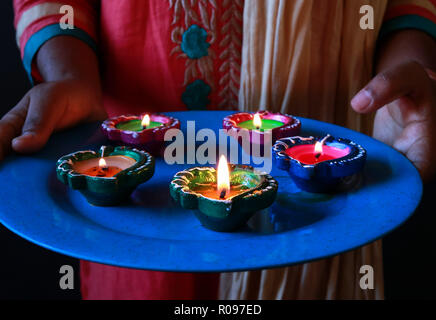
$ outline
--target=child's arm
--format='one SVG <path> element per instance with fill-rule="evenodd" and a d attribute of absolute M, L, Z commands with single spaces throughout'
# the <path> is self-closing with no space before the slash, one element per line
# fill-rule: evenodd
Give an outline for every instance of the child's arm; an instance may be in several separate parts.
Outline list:
<path fill-rule="evenodd" d="M 101 93 L 97 59 L 94 51 L 81 41 L 67 36 L 52 38 L 42 46 L 36 58 L 37 65 L 43 77 L 46 81 L 33 87 L 12 110 L 5 115 L 0 121 L 0 136 L 1 142 L 0 157 L 3 157 L 12 146 L 15 151 L 22 152 L 32 152 L 41 148 L 46 142 L 53 131 L 72 126 L 82 121 L 100 118 L 104 116 L 101 103 Z"/>
<path fill-rule="evenodd" d="M 74 125 L 82 121 L 95 119 L 104 117 L 101 101 L 101 92 L 97 58 L 95 52 L 95 23 L 94 19 L 98 8 L 98 1 L 75 0 L 71 1 L 67 0 L 63 3 L 73 5 L 75 16 L 75 30 L 64 30 L 59 27 L 59 23 L 62 16 L 59 12 L 59 4 L 51 1 L 14 0 L 15 22 L 17 33 L 17 40 L 20 47 L 24 65 L 34 83 L 42 82 L 31 89 L 15 107 L 0 120 L 0 160 L 12 148 L 19 152 L 31 152 L 40 149 L 46 142 L 53 131 Z"/>

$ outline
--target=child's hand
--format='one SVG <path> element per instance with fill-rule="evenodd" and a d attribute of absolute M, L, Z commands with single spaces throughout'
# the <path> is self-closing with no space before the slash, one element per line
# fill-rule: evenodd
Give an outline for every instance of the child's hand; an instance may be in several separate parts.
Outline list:
<path fill-rule="evenodd" d="M 69 127 L 86 120 L 94 120 L 105 117 L 101 107 L 100 95 L 96 94 L 97 91 L 77 80 L 64 80 L 66 81 L 50 82 L 40 84 L 31 89 L 14 108 L 3 117 L 0 121 L 0 160 L 13 148 L 16 152 L 24 153 L 37 151 L 44 146 L 53 131 Z"/>
<path fill-rule="evenodd" d="M 419 170 L 424 180 L 428 180 L 433 177 L 436 170 L 436 87 L 435 83 L 430 77 L 431 71 L 427 71 L 419 64 L 415 62 L 409 62 L 398 66 L 379 74 L 350 101 L 354 110 L 361 113 L 377 112 L 374 125 L 374 137 L 392 146 L 407 156 Z"/>

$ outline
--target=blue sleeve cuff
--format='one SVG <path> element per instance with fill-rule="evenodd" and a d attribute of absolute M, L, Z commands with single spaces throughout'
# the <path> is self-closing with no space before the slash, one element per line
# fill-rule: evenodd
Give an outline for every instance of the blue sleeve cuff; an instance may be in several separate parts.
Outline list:
<path fill-rule="evenodd" d="M 49 40 L 57 36 L 64 36 L 62 35 L 72 36 L 79 39 L 83 41 L 87 44 L 97 53 L 97 46 L 94 40 L 89 34 L 82 30 L 77 28 L 71 29 L 67 29 L 63 30 L 58 23 L 56 23 L 45 27 L 32 35 L 25 45 L 23 60 L 24 67 L 29 77 L 31 84 L 34 85 L 34 81 L 31 74 L 32 68 L 32 63 L 35 56 L 38 51 L 43 44 Z"/>
<path fill-rule="evenodd" d="M 414 29 L 422 31 L 426 33 L 436 39 L 436 24 L 432 21 L 428 19 L 418 15 L 406 15 L 404 16 L 400 16 L 389 20 L 384 22 L 379 34 L 379 40 L 391 33 L 397 31 L 407 29 Z"/>

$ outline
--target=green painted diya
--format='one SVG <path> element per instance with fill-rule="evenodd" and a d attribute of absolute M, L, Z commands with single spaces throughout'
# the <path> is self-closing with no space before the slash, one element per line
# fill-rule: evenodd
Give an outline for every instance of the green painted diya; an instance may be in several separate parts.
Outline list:
<path fill-rule="evenodd" d="M 278 182 L 269 175 L 256 171 L 253 167 L 242 165 L 229 165 L 230 177 L 230 188 L 223 198 L 223 192 L 217 188 L 217 170 L 212 167 L 197 167 L 179 172 L 175 175 L 170 184 L 170 193 L 173 199 L 183 208 L 194 210 L 196 216 L 205 227 L 215 231 L 225 232 L 232 231 L 246 224 L 246 223 L 255 212 L 269 207 L 274 201 L 276 197 L 278 186 Z"/>
<path fill-rule="evenodd" d="M 59 180 L 73 189 L 81 192 L 85 197 L 89 203 L 98 206 L 112 206 L 120 203 L 127 199 L 137 186 L 147 181 L 153 176 L 155 166 L 154 159 L 149 153 L 132 148 L 123 146 L 119 147 L 106 146 L 102 146 L 99 152 L 91 151 L 80 151 L 65 156 L 59 159 L 57 163 L 57 176 Z"/>

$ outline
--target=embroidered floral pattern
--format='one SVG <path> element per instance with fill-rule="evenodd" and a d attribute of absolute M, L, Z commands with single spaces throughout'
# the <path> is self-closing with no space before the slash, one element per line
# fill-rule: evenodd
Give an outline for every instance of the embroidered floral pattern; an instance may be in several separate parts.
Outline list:
<path fill-rule="evenodd" d="M 224 37 L 219 44 L 222 51 L 219 56 L 221 62 L 219 70 L 220 74 L 219 84 L 221 89 L 219 93 L 220 100 L 219 105 L 220 108 L 229 109 L 237 109 L 238 105 L 238 101 L 240 78 L 241 50 L 242 50 L 242 16 L 244 1 L 242 0 L 223 0 L 222 7 L 223 5 L 224 11 L 221 17 L 221 21 L 223 22 L 222 32 Z"/>
<path fill-rule="evenodd" d="M 187 59 L 185 65 L 186 66 L 183 86 L 187 85 L 200 77 L 201 77 L 214 89 L 213 64 L 213 59 L 217 56 L 209 46 L 215 42 L 216 36 L 216 4 L 215 0 L 169 0 L 170 7 L 173 11 L 173 18 L 172 25 L 174 25 L 171 36 L 171 41 L 177 45 L 171 50 L 171 55 L 178 54 L 177 58 L 182 58 Z M 203 30 L 207 33 L 206 40 L 209 45 L 207 49 L 207 55 L 203 55 L 199 58 L 190 58 L 182 47 L 184 33 L 193 26 L 191 24 L 197 24 L 198 28 L 201 24 Z M 204 48 L 199 50 L 204 53 Z"/>
<path fill-rule="evenodd" d="M 177 55 L 177 58 L 186 59 L 185 66 L 185 73 L 183 86 L 191 85 L 199 79 L 212 90 L 218 89 L 219 107 L 223 109 L 237 109 L 238 103 L 242 41 L 242 16 L 244 0 L 219 0 L 220 9 L 217 8 L 217 0 L 168 0 L 173 13 L 171 39 L 175 45 L 170 55 Z M 214 69 L 214 60 L 216 56 L 214 50 L 219 49 L 218 73 Z M 221 14 L 218 18 L 220 23 L 220 39 L 216 46 L 212 46 L 218 40 L 217 13 Z M 214 81 L 216 76 L 219 76 L 218 82 Z M 184 95 L 191 97 L 192 93 Z"/>
<path fill-rule="evenodd" d="M 208 96 L 211 91 L 211 87 L 202 80 L 197 80 L 187 86 L 185 91 L 182 96 L 182 100 L 185 105 L 191 110 L 202 110 L 206 109 L 206 107 L 210 102 Z"/>
<path fill-rule="evenodd" d="M 208 49 L 211 45 L 206 41 L 207 37 L 207 32 L 202 28 L 196 25 L 192 25 L 188 30 L 184 32 L 183 37 L 182 35 L 181 50 L 191 59 L 198 59 L 204 57 L 208 55 Z"/>

